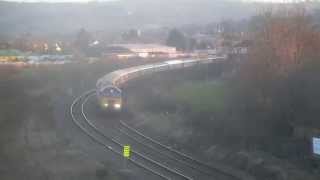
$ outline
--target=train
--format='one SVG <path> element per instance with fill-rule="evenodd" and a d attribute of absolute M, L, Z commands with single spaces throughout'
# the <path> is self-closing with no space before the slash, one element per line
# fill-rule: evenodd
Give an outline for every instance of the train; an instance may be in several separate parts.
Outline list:
<path fill-rule="evenodd" d="M 123 93 L 121 89 L 125 83 L 133 79 L 139 78 L 139 77 L 157 72 L 167 71 L 169 70 L 180 69 L 197 65 L 202 64 L 207 64 L 226 60 L 227 56 L 223 55 L 204 59 L 185 59 L 171 60 L 158 63 L 137 66 L 118 70 L 110 73 L 102 77 L 97 81 L 96 86 L 97 97 L 99 106 L 105 110 L 115 111 L 119 112 L 123 110 L 124 106 L 123 97 Z"/>

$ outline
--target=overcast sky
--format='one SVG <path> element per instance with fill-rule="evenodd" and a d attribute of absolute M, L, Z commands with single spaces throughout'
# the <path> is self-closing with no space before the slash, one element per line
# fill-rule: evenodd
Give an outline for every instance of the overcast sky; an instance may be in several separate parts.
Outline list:
<path fill-rule="evenodd" d="M 25 2 L 82 2 L 99 1 L 117 1 L 115 0 L 5 0 L 8 1 Z M 295 1 L 293 0 L 243 0 L 246 1 L 252 1 L 269 2 L 282 2 L 287 1 L 285 2 Z"/>

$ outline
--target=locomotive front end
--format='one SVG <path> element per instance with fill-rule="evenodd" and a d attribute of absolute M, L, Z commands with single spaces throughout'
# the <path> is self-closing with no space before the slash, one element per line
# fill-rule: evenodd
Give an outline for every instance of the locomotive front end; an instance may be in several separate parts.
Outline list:
<path fill-rule="evenodd" d="M 123 107 L 122 98 L 122 93 L 120 89 L 116 87 L 112 86 L 110 86 L 108 87 L 102 88 L 101 91 L 98 92 L 98 97 L 100 106 L 105 110 L 116 111 L 121 111 Z"/>

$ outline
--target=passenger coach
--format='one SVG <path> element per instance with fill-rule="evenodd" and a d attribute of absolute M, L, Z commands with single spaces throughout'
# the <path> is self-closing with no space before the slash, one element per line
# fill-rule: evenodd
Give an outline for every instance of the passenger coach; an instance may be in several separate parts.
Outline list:
<path fill-rule="evenodd" d="M 225 56 L 218 57 L 214 57 L 206 59 L 201 59 L 179 60 L 172 60 L 159 63 L 152 64 L 133 67 L 116 71 L 113 72 L 99 79 L 96 85 L 97 89 L 97 93 L 98 101 L 101 107 L 106 110 L 117 111 L 121 111 L 123 108 L 123 95 L 120 87 L 129 80 L 137 78 L 147 74 L 151 74 L 155 72 L 167 71 L 168 70 L 179 69 L 194 66 L 200 64 L 205 64 L 222 61 L 226 60 L 228 58 Z"/>

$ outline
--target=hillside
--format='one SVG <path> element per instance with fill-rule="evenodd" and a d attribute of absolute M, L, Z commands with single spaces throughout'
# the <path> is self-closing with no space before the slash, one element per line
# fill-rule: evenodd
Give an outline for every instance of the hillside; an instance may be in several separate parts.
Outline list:
<path fill-rule="evenodd" d="M 158 1 L 140 0 L 131 1 L 127 0 L 121 0 L 123 1 L 91 3 L 81 3 L 77 4 L 73 3 L 18 3 L 0 2 L 0 13 L 1 33 L 20 33 L 24 32 L 43 33 L 70 33 L 83 27 L 90 30 L 94 30 L 116 31 L 120 29 L 136 27 L 143 27 L 148 25 L 167 26 L 177 26 L 185 24 L 202 23 L 207 23 L 222 19 L 237 18 L 245 18 L 254 13 L 256 8 L 254 4 L 250 4 L 221 1 L 203 0 L 196 1 L 186 0 L 177 0 L 173 1 L 165 0 Z"/>

